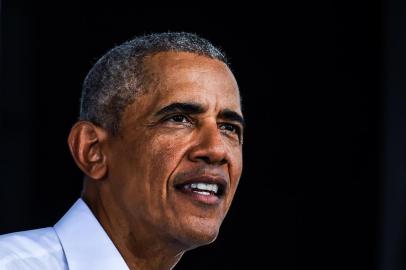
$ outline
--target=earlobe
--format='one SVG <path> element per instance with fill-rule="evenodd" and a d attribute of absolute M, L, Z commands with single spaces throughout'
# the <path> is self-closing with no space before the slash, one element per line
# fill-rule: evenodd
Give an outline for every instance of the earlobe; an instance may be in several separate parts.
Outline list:
<path fill-rule="evenodd" d="M 86 121 L 78 121 L 72 128 L 68 138 L 68 142 L 71 153 L 76 163 L 83 172 L 90 178 L 96 180 L 104 178 L 107 173 L 107 164 L 106 155 L 103 151 L 103 143 L 105 142 L 107 135 L 106 131 L 90 122 Z"/>

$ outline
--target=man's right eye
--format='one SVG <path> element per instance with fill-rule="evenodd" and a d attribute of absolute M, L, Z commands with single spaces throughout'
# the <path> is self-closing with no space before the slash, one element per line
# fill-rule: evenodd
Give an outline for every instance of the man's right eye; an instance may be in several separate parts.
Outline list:
<path fill-rule="evenodd" d="M 186 116 L 182 115 L 176 115 L 172 116 L 166 119 L 169 120 L 167 121 L 182 123 L 188 123 L 190 122 Z"/>

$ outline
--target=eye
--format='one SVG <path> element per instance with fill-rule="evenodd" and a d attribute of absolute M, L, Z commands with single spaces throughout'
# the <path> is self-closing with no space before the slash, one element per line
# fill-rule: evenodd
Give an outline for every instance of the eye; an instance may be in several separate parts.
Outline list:
<path fill-rule="evenodd" d="M 220 123 L 219 126 L 220 131 L 229 136 L 235 138 L 237 138 L 241 145 L 243 140 L 242 135 L 242 128 L 239 126 L 234 124 L 226 123 Z"/>
<path fill-rule="evenodd" d="M 182 115 L 174 115 L 166 119 L 167 121 L 181 123 L 190 123 L 190 122 L 186 116 Z"/>
<path fill-rule="evenodd" d="M 235 125 L 231 124 L 224 123 L 219 125 L 221 131 L 222 130 L 229 132 L 235 133 L 239 135 L 240 134 L 239 130 L 240 131 L 239 127 Z"/>

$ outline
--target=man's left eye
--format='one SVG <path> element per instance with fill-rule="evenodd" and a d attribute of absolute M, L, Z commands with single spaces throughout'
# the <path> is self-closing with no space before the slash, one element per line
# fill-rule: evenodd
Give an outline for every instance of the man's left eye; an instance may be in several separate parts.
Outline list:
<path fill-rule="evenodd" d="M 238 127 L 232 124 L 221 124 L 219 125 L 220 129 L 220 130 L 224 130 L 229 132 L 238 133 L 239 129 Z"/>

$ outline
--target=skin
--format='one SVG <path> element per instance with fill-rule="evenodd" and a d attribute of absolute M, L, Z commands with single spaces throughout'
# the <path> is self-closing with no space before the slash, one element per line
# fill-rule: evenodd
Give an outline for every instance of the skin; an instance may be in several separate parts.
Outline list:
<path fill-rule="evenodd" d="M 76 162 L 86 175 L 83 197 L 123 257 L 130 269 L 172 269 L 186 251 L 210 243 L 216 239 L 221 224 L 232 202 L 242 171 L 242 125 L 238 122 L 223 116 L 221 111 L 230 110 L 242 116 L 238 86 L 232 73 L 226 65 L 219 61 L 187 52 L 162 52 L 146 59 L 146 66 L 150 74 L 154 74 L 157 83 L 138 97 L 123 113 L 119 135 L 113 136 L 104 129 L 89 122 L 83 121 L 76 123 L 71 132 L 68 141 L 73 156 Z M 224 196 L 215 205 L 207 205 L 194 201 L 174 188 L 175 183 L 195 175 L 200 176 L 213 176 L 222 178 L 227 184 Z M 164 114 L 156 115 L 159 110 L 171 103 L 194 103 L 203 108 L 202 112 L 191 114 L 172 112 L 168 115 Z"/>

